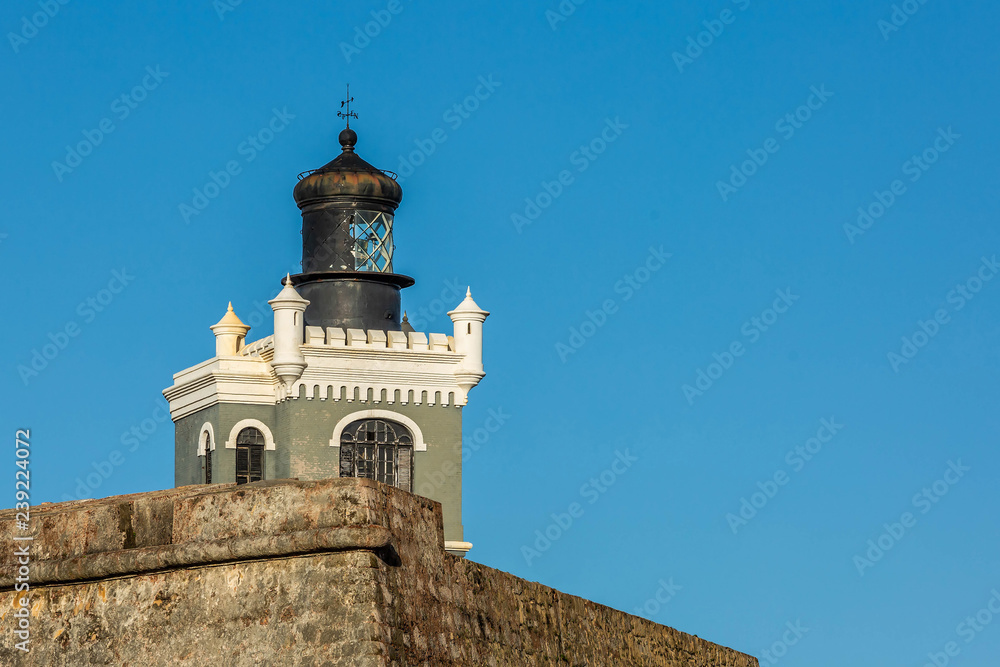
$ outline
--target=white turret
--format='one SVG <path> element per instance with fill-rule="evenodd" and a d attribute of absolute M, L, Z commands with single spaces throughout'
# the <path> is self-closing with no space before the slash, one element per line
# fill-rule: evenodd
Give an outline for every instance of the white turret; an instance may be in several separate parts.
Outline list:
<path fill-rule="evenodd" d="M 456 374 L 460 386 L 467 392 L 479 382 L 484 376 L 482 349 L 483 341 L 483 323 L 490 313 L 481 309 L 473 300 L 471 294 L 471 288 L 467 288 L 466 298 L 453 310 L 447 313 L 454 324 L 454 339 L 456 352 L 465 356 L 461 368 Z"/>
<path fill-rule="evenodd" d="M 216 356 L 233 356 L 238 354 L 239 350 L 243 347 L 246 335 L 251 327 L 243 323 L 235 314 L 231 302 L 229 302 L 227 312 L 218 323 L 210 327 L 216 338 Z"/>
<path fill-rule="evenodd" d="M 294 381 L 300 377 L 306 365 L 301 349 L 304 339 L 304 311 L 310 302 L 299 295 L 292 285 L 290 277 L 286 275 L 285 287 L 276 297 L 268 302 L 274 311 L 274 355 L 271 364 L 280 380 L 289 388 Z"/>

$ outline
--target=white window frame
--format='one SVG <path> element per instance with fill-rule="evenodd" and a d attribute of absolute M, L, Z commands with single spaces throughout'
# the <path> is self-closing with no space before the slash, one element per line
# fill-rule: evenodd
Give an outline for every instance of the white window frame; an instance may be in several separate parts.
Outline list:
<path fill-rule="evenodd" d="M 378 409 L 369 409 L 354 412 L 345 416 L 336 424 L 329 445 L 339 447 L 341 443 L 341 437 L 345 428 L 354 421 L 372 419 L 379 419 L 398 422 L 408 428 L 413 437 L 413 452 L 426 451 L 429 444 L 424 440 L 421 429 L 411 418 L 393 411 Z"/>

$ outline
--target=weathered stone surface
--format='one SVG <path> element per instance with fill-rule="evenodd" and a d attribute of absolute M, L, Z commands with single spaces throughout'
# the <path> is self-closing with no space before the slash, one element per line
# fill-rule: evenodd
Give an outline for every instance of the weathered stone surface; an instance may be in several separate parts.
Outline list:
<path fill-rule="evenodd" d="M 14 616 L 20 594 L 14 592 L 12 550 L 7 550 L 0 576 L 0 665 L 323 665 L 393 666 L 508 665 L 712 667 L 756 667 L 754 658 L 668 628 L 445 553 L 440 504 L 368 480 L 333 479 L 314 482 L 279 481 L 242 485 L 189 486 L 167 491 L 34 507 L 30 604 L 31 650 L 26 654 L 15 649 Z M 14 511 L 0 511 L 0 531 L 14 535 Z"/>

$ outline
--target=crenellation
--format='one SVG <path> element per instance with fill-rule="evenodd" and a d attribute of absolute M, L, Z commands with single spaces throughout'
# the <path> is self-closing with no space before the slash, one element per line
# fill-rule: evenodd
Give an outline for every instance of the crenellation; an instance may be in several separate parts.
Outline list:
<path fill-rule="evenodd" d="M 313 326 L 306 326 L 305 331 L 305 344 L 310 345 L 321 345 L 325 344 L 325 339 L 323 327 Z"/>
<path fill-rule="evenodd" d="M 368 347 L 368 339 L 366 331 L 361 329 L 347 329 L 347 345 L 351 347 L 360 348 Z"/>
<path fill-rule="evenodd" d="M 429 347 L 429 351 L 449 351 L 448 335 L 441 333 L 431 333 L 428 335 Z"/>
<path fill-rule="evenodd" d="M 388 336 L 387 347 L 390 349 L 408 349 L 408 342 L 406 334 L 401 331 L 387 331 Z"/>
<path fill-rule="evenodd" d="M 428 350 L 428 338 L 425 333 L 417 332 L 409 332 L 408 336 L 409 344 L 409 348 L 413 350 Z"/>
<path fill-rule="evenodd" d="M 372 349 L 383 350 L 448 352 L 458 354 L 454 337 L 445 333 L 436 333 L 389 331 L 379 330 L 343 329 L 329 326 L 325 331 L 320 327 L 308 326 L 305 335 L 305 345 L 316 347 L 343 347 L 368 350 Z"/>
<path fill-rule="evenodd" d="M 334 347 L 343 347 L 347 345 L 346 337 L 346 333 L 344 329 L 337 327 L 327 327 L 326 331 L 327 333 L 327 344 Z"/>
<path fill-rule="evenodd" d="M 265 352 L 273 349 L 273 336 L 268 336 L 243 346 L 239 351 L 239 355 L 260 359 L 266 361 L 270 361 L 265 356 Z"/>

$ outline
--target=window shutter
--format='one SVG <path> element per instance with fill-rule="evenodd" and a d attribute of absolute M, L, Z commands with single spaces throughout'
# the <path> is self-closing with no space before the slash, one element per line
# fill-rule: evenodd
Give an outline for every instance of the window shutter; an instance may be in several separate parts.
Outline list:
<path fill-rule="evenodd" d="M 340 448 L 340 477 L 354 477 L 354 463 L 355 447 L 354 443 L 348 443 L 342 442 Z"/>
<path fill-rule="evenodd" d="M 236 452 L 236 482 L 239 484 L 249 482 L 249 470 L 250 466 L 249 455 L 249 448 L 244 445 L 238 445 Z"/>
<path fill-rule="evenodd" d="M 398 456 L 397 465 L 397 487 L 407 491 L 411 491 L 412 449 L 409 447 L 402 446 L 397 449 Z"/>
<path fill-rule="evenodd" d="M 250 481 L 259 481 L 263 479 L 263 459 L 264 447 L 259 445 L 252 445 L 250 448 L 250 469 L 249 471 Z"/>

